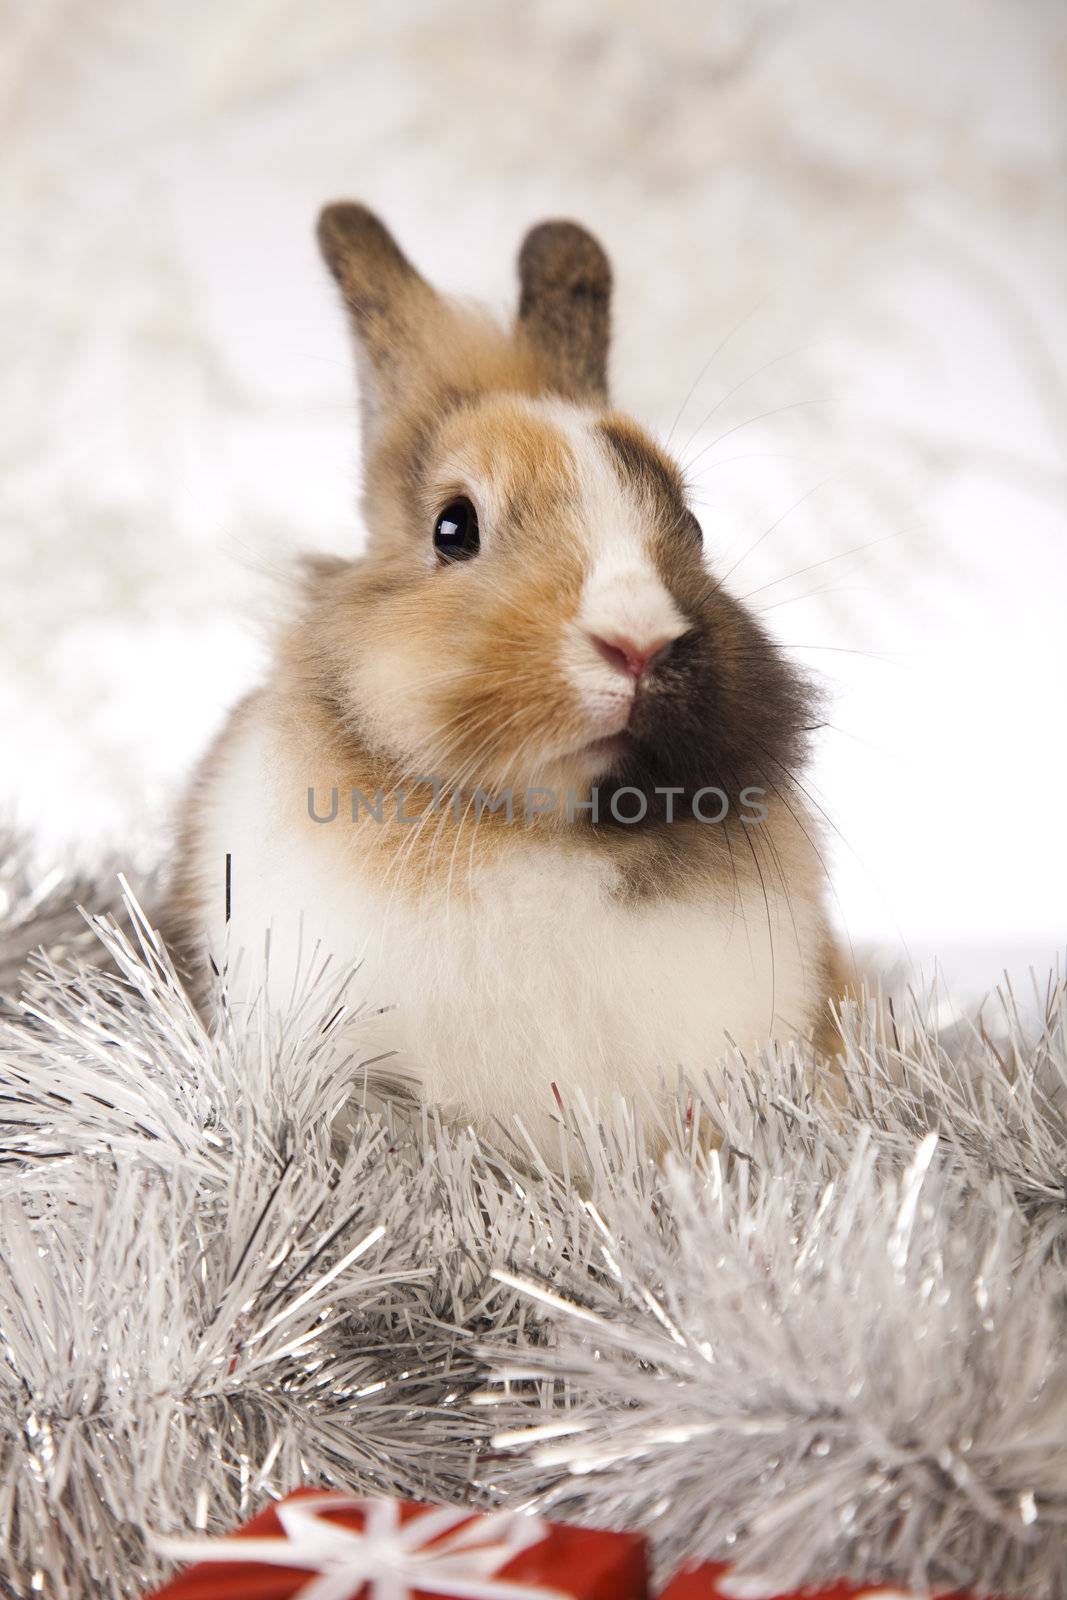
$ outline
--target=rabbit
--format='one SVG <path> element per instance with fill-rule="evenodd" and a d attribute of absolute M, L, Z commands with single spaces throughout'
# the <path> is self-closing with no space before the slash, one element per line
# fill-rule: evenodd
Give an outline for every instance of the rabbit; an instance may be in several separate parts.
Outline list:
<path fill-rule="evenodd" d="M 832 1046 L 831 994 L 839 966 L 818 832 L 799 779 L 815 714 L 812 689 L 748 610 L 717 580 L 677 462 L 607 397 L 611 270 L 601 245 L 575 222 L 547 221 L 528 232 L 518 259 L 520 295 L 513 327 L 437 294 L 370 210 L 346 201 L 323 209 L 317 235 L 354 335 L 363 434 L 365 554 L 309 562 L 295 617 L 281 633 L 268 682 L 240 703 L 199 769 L 186 800 L 166 921 L 192 974 L 228 964 L 229 1004 L 285 1009 L 315 959 L 347 973 L 376 1050 L 416 1077 L 423 1096 L 482 1129 L 520 1124 L 543 1145 L 570 1096 L 655 1095 L 679 1075 L 739 1070 L 737 1053 L 801 1033 Z"/>

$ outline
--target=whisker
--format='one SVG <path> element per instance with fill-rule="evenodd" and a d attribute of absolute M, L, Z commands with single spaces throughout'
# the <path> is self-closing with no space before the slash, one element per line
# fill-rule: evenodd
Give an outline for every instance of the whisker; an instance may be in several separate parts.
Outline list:
<path fill-rule="evenodd" d="M 878 595 L 880 591 L 870 587 L 841 585 L 829 583 L 800 595 L 789 597 L 765 606 L 752 608 L 757 614 L 762 615 L 785 606 L 808 602 L 827 594 L 842 595 L 855 594 Z"/>
<path fill-rule="evenodd" d="M 893 653 L 867 651 L 855 648 L 829 645 L 810 644 L 788 641 L 779 641 L 783 648 L 834 653 L 844 653 L 897 666 L 903 665 L 907 656 L 903 652 Z"/>
<path fill-rule="evenodd" d="M 767 296 L 757 302 L 725 336 L 715 348 L 692 383 L 673 421 L 664 448 L 669 449 L 674 432 L 681 420 L 683 414 L 699 385 L 707 374 L 716 358 L 757 312 L 767 304 Z"/>
<path fill-rule="evenodd" d="M 745 386 L 766 371 L 796 355 L 823 344 L 826 340 L 814 340 L 795 347 L 770 359 L 732 387 L 722 396 L 705 416 L 690 436 L 682 450 L 683 457 L 697 436 L 721 407 Z"/>
<path fill-rule="evenodd" d="M 727 571 L 720 580 L 724 585 L 743 562 L 778 528 L 803 504 L 839 475 L 833 473 L 816 483 L 796 500 L 771 524 Z"/>
<path fill-rule="evenodd" d="M 766 780 L 793 818 L 818 860 L 831 895 L 838 909 L 842 928 L 848 943 L 853 970 L 858 970 L 858 962 L 854 944 L 843 905 L 838 894 L 830 869 L 818 844 L 807 827 L 802 817 L 794 809 L 786 796 L 770 777 L 765 774 Z M 764 754 L 769 756 L 769 752 L 764 749 Z M 776 765 L 783 765 L 776 761 Z"/>
<path fill-rule="evenodd" d="M 885 898 L 884 891 L 874 878 L 872 873 L 855 848 L 816 797 L 792 770 L 765 748 L 762 753 L 785 775 L 786 780 L 803 795 L 849 852 L 887 905 L 901 945 L 909 964 L 915 964 L 902 929 Z"/>
<path fill-rule="evenodd" d="M 823 397 L 792 402 L 770 409 L 730 427 L 704 447 L 685 466 L 685 473 L 687 478 L 698 460 L 723 441 L 742 429 L 752 426 L 759 422 L 797 409 L 822 405 L 845 404 L 839 397 Z"/>
<path fill-rule="evenodd" d="M 921 521 L 907 525 L 879 538 L 827 557 L 775 579 L 768 581 L 738 598 L 746 602 L 754 596 L 768 589 L 831 563 L 866 551 L 884 543 L 903 537 L 916 526 L 923 525 Z"/>

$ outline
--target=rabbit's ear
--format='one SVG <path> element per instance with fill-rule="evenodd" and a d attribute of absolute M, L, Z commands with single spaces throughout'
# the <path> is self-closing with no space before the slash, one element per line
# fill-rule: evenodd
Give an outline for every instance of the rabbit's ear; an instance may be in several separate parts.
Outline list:
<path fill-rule="evenodd" d="M 324 207 L 319 217 L 317 233 L 321 252 L 342 292 L 355 337 L 365 432 L 371 437 L 381 415 L 411 378 L 425 353 L 444 308 L 437 294 L 413 267 L 381 221 L 363 205 L 339 201 Z"/>
<path fill-rule="evenodd" d="M 570 398 L 606 399 L 612 277 L 609 259 L 595 238 L 579 225 L 568 221 L 549 221 L 536 226 L 526 236 L 519 255 L 520 299 L 516 331 L 538 351 L 554 383 Z"/>

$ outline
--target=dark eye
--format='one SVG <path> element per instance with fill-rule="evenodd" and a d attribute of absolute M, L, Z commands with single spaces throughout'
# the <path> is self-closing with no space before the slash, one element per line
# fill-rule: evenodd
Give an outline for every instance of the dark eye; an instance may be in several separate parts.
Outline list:
<path fill-rule="evenodd" d="M 456 561 L 468 559 L 478 552 L 480 543 L 477 513 L 471 501 L 465 497 L 459 497 L 448 504 L 438 516 L 434 530 L 434 546 L 442 561 Z"/>

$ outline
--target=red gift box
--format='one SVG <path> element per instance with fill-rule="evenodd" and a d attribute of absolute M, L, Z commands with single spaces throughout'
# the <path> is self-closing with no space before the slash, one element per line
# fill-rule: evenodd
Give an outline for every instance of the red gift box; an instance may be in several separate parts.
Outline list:
<path fill-rule="evenodd" d="M 550 1523 L 522 1513 L 475 1514 L 460 1508 L 428 1506 L 303 1489 L 272 1506 L 225 1540 L 161 1541 L 165 1553 L 190 1556 L 199 1562 L 158 1592 L 155 1600 L 357 1600 L 428 1600 L 441 1595 L 453 1600 L 611 1600 L 647 1600 L 646 1542 L 638 1535 L 607 1533 Z"/>

